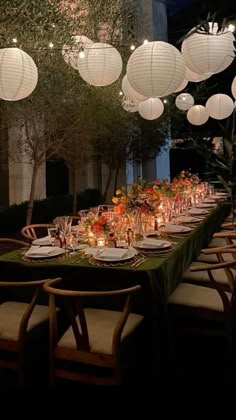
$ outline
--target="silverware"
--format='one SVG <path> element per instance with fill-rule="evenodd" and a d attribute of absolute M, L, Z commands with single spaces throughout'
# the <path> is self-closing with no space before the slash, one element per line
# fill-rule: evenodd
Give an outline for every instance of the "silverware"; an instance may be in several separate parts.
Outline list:
<path fill-rule="evenodd" d="M 142 261 L 145 257 L 143 256 L 139 256 L 136 261 L 134 261 L 131 265 L 131 267 L 134 267 Z"/>
<path fill-rule="evenodd" d="M 141 265 L 148 260 L 146 259 L 148 258 L 144 257 L 135 265 L 135 268 L 140 266 Z"/>
<path fill-rule="evenodd" d="M 83 256 L 71 262 L 71 264 L 75 264 L 79 263 L 87 258 L 87 256 Z"/>

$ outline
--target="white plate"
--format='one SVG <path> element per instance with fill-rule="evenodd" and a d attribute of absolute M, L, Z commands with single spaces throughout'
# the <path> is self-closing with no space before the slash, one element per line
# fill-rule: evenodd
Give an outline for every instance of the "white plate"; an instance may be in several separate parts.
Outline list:
<path fill-rule="evenodd" d="M 186 233 L 191 231 L 192 229 L 190 227 L 179 225 L 170 224 L 166 226 L 163 226 L 160 230 L 166 233 L 172 233 L 170 234 L 181 233 Z"/>
<path fill-rule="evenodd" d="M 93 257 L 97 260 L 109 262 L 120 261 L 125 261 L 130 259 L 134 257 L 137 253 L 137 251 L 136 250 L 131 248 L 132 249 L 127 249 L 127 250 L 124 256 L 122 257 L 108 257 L 110 258 L 100 255 L 99 254 L 99 253 L 93 255 Z"/>
<path fill-rule="evenodd" d="M 52 247 L 50 253 L 42 253 L 43 247 L 40 247 L 41 251 L 40 250 L 38 254 L 36 253 L 36 249 L 34 253 L 31 253 L 31 247 L 25 254 L 25 255 L 27 258 L 36 259 L 43 259 L 55 257 L 61 255 L 65 253 L 65 249 L 57 247 Z"/>
<path fill-rule="evenodd" d="M 195 206 L 198 208 L 210 208 L 215 207 L 216 204 L 214 203 L 200 203 Z"/>
<path fill-rule="evenodd" d="M 178 223 L 179 222 L 186 223 L 192 223 L 201 221 L 197 218 L 189 216 L 181 216 L 177 218 Z"/>
<path fill-rule="evenodd" d="M 197 208 L 191 208 L 193 209 L 189 209 L 188 212 L 189 214 L 198 215 L 207 215 L 208 213 L 209 212 L 203 209 Z"/>
<path fill-rule="evenodd" d="M 136 241 L 135 246 L 136 248 L 145 249 L 154 249 L 156 250 L 161 249 L 159 250 L 165 249 L 171 247 L 171 242 L 162 240 L 155 240 L 156 244 L 151 244 L 145 243 L 145 241 L 146 240 Z"/>

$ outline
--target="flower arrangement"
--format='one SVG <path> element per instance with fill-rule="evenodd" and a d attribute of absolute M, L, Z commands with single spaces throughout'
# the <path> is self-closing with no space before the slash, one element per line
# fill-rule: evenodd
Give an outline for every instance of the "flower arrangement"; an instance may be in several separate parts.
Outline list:
<path fill-rule="evenodd" d="M 110 229 L 110 227 L 107 219 L 105 216 L 101 216 L 97 217 L 95 215 L 90 217 L 84 222 L 86 228 L 88 229 L 95 234 L 102 233 L 109 233 Z"/>
<path fill-rule="evenodd" d="M 120 212 L 126 211 L 131 212 L 134 210 L 138 210 L 144 213 L 149 213 L 155 211 L 160 203 L 160 195 L 159 188 L 151 183 L 147 183 L 147 182 L 140 179 L 138 183 L 134 183 L 128 188 L 122 187 L 116 191 L 116 195 L 112 198 L 112 202 L 116 205 L 116 210 Z"/>

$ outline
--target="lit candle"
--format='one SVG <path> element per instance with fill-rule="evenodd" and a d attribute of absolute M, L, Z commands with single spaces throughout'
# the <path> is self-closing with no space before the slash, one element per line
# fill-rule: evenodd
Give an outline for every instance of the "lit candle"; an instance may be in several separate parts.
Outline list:
<path fill-rule="evenodd" d="M 104 247 L 105 245 L 105 238 L 103 237 L 98 237 L 97 240 L 97 246 L 100 247 Z"/>
<path fill-rule="evenodd" d="M 88 242 L 90 246 L 96 246 L 96 238 L 93 232 L 89 231 L 91 232 L 88 232 Z"/>

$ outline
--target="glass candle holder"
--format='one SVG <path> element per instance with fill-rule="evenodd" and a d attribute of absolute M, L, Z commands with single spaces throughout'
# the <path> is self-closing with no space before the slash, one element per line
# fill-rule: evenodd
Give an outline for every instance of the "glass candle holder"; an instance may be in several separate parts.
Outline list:
<path fill-rule="evenodd" d="M 105 247 L 106 240 L 104 236 L 100 236 L 102 237 L 97 237 L 97 247 Z"/>

